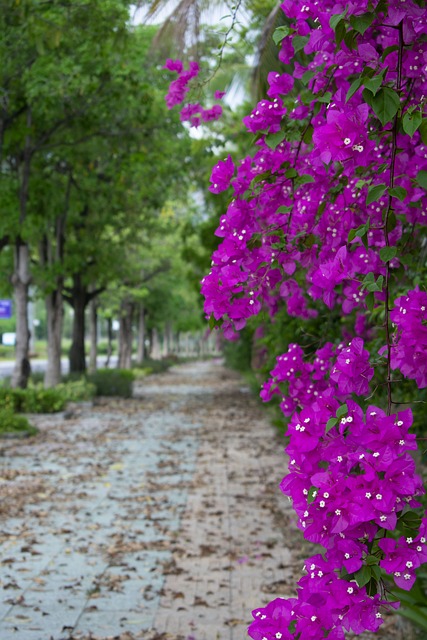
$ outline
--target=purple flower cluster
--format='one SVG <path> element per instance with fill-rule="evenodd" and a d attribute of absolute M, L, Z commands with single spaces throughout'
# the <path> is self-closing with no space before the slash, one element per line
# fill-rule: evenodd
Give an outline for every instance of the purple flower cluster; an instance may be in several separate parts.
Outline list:
<path fill-rule="evenodd" d="M 171 109 L 175 106 L 182 103 L 189 90 L 189 84 L 192 79 L 198 76 L 200 69 L 198 64 L 194 61 L 190 61 L 188 70 L 185 70 L 183 64 L 180 60 L 176 60 L 168 59 L 163 67 L 170 71 L 177 73 L 178 77 L 170 83 L 168 93 L 165 98 L 168 109 Z"/>
<path fill-rule="evenodd" d="M 266 607 L 255 609 L 253 613 L 254 620 L 249 629 L 249 635 L 255 640 L 292 640 L 297 639 L 322 640 L 326 637 L 330 640 L 345 640 L 345 631 L 360 633 L 366 630 L 377 631 L 382 622 L 381 607 L 396 607 L 396 603 L 389 603 L 382 600 L 378 594 L 373 597 L 368 597 L 365 587 L 361 588 L 353 581 L 341 580 L 321 555 L 315 555 L 307 560 L 305 564 L 306 575 L 298 582 L 297 598 L 284 599 L 278 598 L 269 603 Z"/>
<path fill-rule="evenodd" d="M 328 558 L 333 557 L 338 564 L 354 571 L 360 569 L 366 550 L 365 543 L 372 543 L 379 530 L 394 531 L 399 516 L 405 509 L 421 507 L 417 497 L 423 494 L 422 481 L 416 473 L 413 459 L 407 452 L 416 448 L 415 436 L 407 432 L 413 421 L 410 409 L 388 417 L 379 407 L 369 406 L 365 416 L 362 409 L 350 398 L 344 407 L 345 412 L 335 419 L 339 404 L 331 394 L 323 394 L 311 406 L 294 413 L 288 427 L 289 443 L 285 450 L 290 457 L 289 473 L 281 483 L 282 491 L 291 497 L 302 530 L 308 540 L 321 544 L 328 550 Z M 346 542 L 340 546 L 340 539 L 351 541 L 351 549 L 345 549 Z M 345 565 L 345 551 L 351 559 L 352 566 Z"/>
<path fill-rule="evenodd" d="M 390 369 L 397 370 L 421 387 L 427 387 L 427 292 L 402 284 L 413 277 L 401 253 L 411 239 L 417 243 L 427 224 L 427 150 L 420 125 L 425 119 L 425 101 L 419 97 L 427 95 L 427 9 L 412 0 L 354 0 L 344 3 L 333 0 L 284 0 L 281 5 L 289 25 L 280 45 L 279 59 L 286 65 L 287 73 L 269 72 L 267 96 L 242 121 L 249 132 L 256 135 L 255 150 L 237 163 L 230 155 L 212 168 L 210 192 L 219 193 L 231 189 L 230 203 L 215 233 L 222 240 L 213 255 L 210 272 L 201 280 L 206 315 L 222 326 L 225 337 L 233 340 L 250 318 L 265 310 L 273 317 L 284 305 L 289 315 L 308 320 L 329 309 L 338 309 L 355 328 L 339 346 L 326 342 L 309 362 L 299 344 L 292 344 L 279 358 L 260 394 L 265 402 L 278 394 L 282 412 L 288 419 L 289 470 L 280 487 L 292 502 L 305 538 L 324 547 L 324 552 L 307 560 L 295 599 L 277 599 L 256 611 L 248 633 L 255 640 L 344 640 L 345 632 L 377 631 L 382 621 L 381 607 L 388 605 L 377 592 L 384 572 L 400 587 L 409 591 L 415 581 L 415 570 L 427 560 L 427 518 L 420 515 L 423 486 L 410 452 L 416 448 L 411 409 L 391 414 Z M 387 411 L 373 404 L 363 410 L 354 398 L 370 394 L 374 371 L 364 337 L 379 336 L 388 360 L 386 384 L 389 392 Z M 172 104 L 187 92 L 186 72 L 179 61 L 168 61 L 168 68 L 179 76 L 167 99 Z M 203 119 L 201 106 L 188 104 L 180 118 L 196 125 Z M 390 300 L 409 288 L 390 310 Z"/>
<path fill-rule="evenodd" d="M 362 71 L 372 84 L 372 96 L 383 87 L 390 91 L 397 78 L 399 32 L 395 27 L 396 16 L 402 15 L 390 5 L 388 16 L 372 14 L 372 24 L 358 34 L 350 48 L 344 43 L 337 49 L 330 18 L 342 9 L 346 22 L 368 11 L 368 3 L 347 3 L 345 8 L 331 0 L 319 3 L 297 1 L 283 3 L 282 8 L 294 23 L 290 34 L 281 43 L 281 61 L 293 66 L 293 74 L 270 73 L 268 94 L 243 121 L 248 130 L 258 136 L 255 151 L 236 164 L 236 177 L 222 181 L 220 190 L 229 184 L 232 190 L 231 202 L 216 231 L 223 241 L 213 256 L 212 268 L 202 282 L 206 313 L 211 316 L 213 308 L 222 310 L 219 317 L 237 329 L 260 310 L 258 305 L 239 304 L 240 316 L 237 312 L 235 301 L 253 295 L 273 316 L 284 302 L 290 315 L 307 318 L 316 314 L 312 301 L 322 301 L 330 308 L 338 306 L 344 315 L 366 312 L 366 298 L 369 291 L 362 283 L 370 273 L 385 278 L 387 265 L 380 258 L 380 250 L 386 246 L 383 217 L 388 201 L 386 186 L 390 181 L 391 123 L 379 127 L 378 115 L 364 97 L 367 93 L 361 78 L 358 88 L 351 88 Z M 400 189 L 404 199 L 393 198 L 393 209 L 397 219 L 388 232 L 390 245 L 397 245 L 404 231 L 413 225 L 415 236 L 427 222 L 427 194 L 417 181 L 418 174 L 427 171 L 427 151 L 418 130 L 411 136 L 398 132 L 393 187 Z M 404 8 L 402 75 L 410 79 L 400 91 L 405 115 L 420 109 L 418 97 L 427 94 L 427 43 L 419 37 L 426 11 L 408 0 Z M 306 67 L 294 59 L 294 39 L 309 38 L 304 47 Z M 304 92 L 287 97 L 297 79 L 306 84 L 313 97 L 309 105 Z M 373 293 L 375 307 L 383 304 L 383 293 L 380 286 Z M 367 229 L 349 240 L 349 230 L 363 227 Z M 392 271 L 401 266 L 397 257 L 389 262 Z M 210 182 L 219 185 L 215 168 Z M 376 187 L 380 190 L 375 200 L 370 195 Z M 296 139 L 295 127 L 299 128 L 303 139 Z M 292 277 L 297 268 L 299 277 Z"/>
<path fill-rule="evenodd" d="M 298 582 L 298 598 L 288 600 L 276 599 L 265 608 L 256 610 L 248 633 L 255 640 L 282 638 L 297 639 L 302 631 L 307 638 L 345 638 L 344 630 L 360 633 L 366 630 L 376 631 L 382 621 L 381 607 L 390 604 L 368 594 L 364 585 L 372 578 L 377 581 L 381 569 L 391 576 L 399 587 L 409 590 L 415 581 L 415 570 L 427 560 L 427 517 L 408 535 L 397 540 L 392 536 L 399 519 L 404 521 L 407 514 L 420 507 L 419 497 L 424 491 L 421 478 L 416 474 L 414 461 L 409 452 L 416 449 L 415 435 L 408 432 L 413 422 L 410 408 L 391 416 L 377 406 L 369 406 L 365 414 L 355 401 L 344 395 L 361 386 L 356 376 L 351 385 L 345 375 L 344 388 L 339 389 L 339 365 L 346 371 L 348 356 L 356 358 L 355 370 L 362 376 L 372 371 L 362 341 L 355 338 L 348 346 L 335 349 L 329 344 L 317 351 L 313 363 L 304 362 L 302 347 L 292 343 L 286 354 L 279 356 L 270 381 L 264 387 L 261 396 L 267 401 L 273 393 L 280 393 L 280 386 L 287 382 L 288 392 L 281 405 L 283 412 L 291 416 L 288 426 L 289 445 L 285 448 L 289 458 L 289 471 L 281 483 L 281 489 L 292 501 L 298 517 L 298 524 L 306 539 L 325 547 L 325 554 L 310 558 L 306 563 L 307 575 Z M 359 584 L 362 571 L 368 572 L 368 579 Z"/>
<path fill-rule="evenodd" d="M 202 122 L 208 122 L 218 120 L 222 115 L 223 111 L 221 105 L 214 105 L 210 108 L 204 109 L 199 103 L 193 104 L 190 103 L 181 109 L 180 114 L 180 118 L 182 122 L 189 121 L 190 125 L 197 128 Z"/>
<path fill-rule="evenodd" d="M 181 60 L 176 60 L 168 59 L 163 67 L 170 71 L 177 73 L 178 77 L 170 83 L 168 92 L 165 98 L 168 109 L 172 109 L 175 106 L 183 103 L 190 89 L 189 83 L 194 78 L 198 76 L 200 69 L 196 61 L 190 61 L 188 70 L 185 70 Z M 180 118 L 182 122 L 189 122 L 191 126 L 197 127 L 203 122 L 208 122 L 218 120 L 222 115 L 223 111 L 221 105 L 216 104 L 209 108 L 204 108 L 198 103 L 188 103 L 180 110 Z M 215 93 L 215 100 L 220 100 L 226 94 L 217 90 Z"/>
<path fill-rule="evenodd" d="M 354 338 L 349 344 L 338 356 L 330 375 L 331 379 L 337 383 L 338 391 L 342 394 L 356 393 L 358 395 L 363 395 L 368 393 L 369 389 L 369 381 L 372 379 L 374 371 L 369 362 L 369 352 L 365 349 L 361 338 Z"/>
<path fill-rule="evenodd" d="M 343 401 L 352 394 L 362 395 L 368 392 L 369 384 L 374 372 L 369 362 L 369 353 L 364 347 L 362 338 L 355 338 L 346 345 L 340 344 L 336 349 L 331 343 L 327 343 L 321 348 L 316 351 L 313 362 L 305 361 L 303 349 L 298 344 L 291 344 L 287 352 L 277 357 L 277 365 L 271 372 L 271 379 L 263 385 L 260 396 L 265 401 L 269 401 L 273 394 L 282 394 L 281 408 L 285 416 L 290 416 L 299 407 L 307 407 L 321 396 L 326 397 L 332 394 Z M 286 382 L 286 392 L 281 391 Z"/>
<path fill-rule="evenodd" d="M 395 302 L 395 307 L 389 316 L 396 327 L 395 340 L 391 350 L 391 365 L 393 369 L 399 369 L 404 376 L 410 379 L 414 379 L 419 388 L 427 387 L 427 294 L 418 288 L 408 291 L 406 295 L 399 297 Z"/>

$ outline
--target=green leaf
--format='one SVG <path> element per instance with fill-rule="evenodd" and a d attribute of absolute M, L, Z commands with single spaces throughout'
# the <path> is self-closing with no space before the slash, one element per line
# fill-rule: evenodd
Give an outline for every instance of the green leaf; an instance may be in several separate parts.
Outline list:
<path fill-rule="evenodd" d="M 344 41 L 347 46 L 350 50 L 353 50 L 357 49 L 357 33 L 355 30 L 351 30 L 346 33 L 344 37 Z"/>
<path fill-rule="evenodd" d="M 388 8 L 388 1 L 386 0 L 379 0 L 374 10 L 375 14 L 378 15 L 381 13 L 385 13 L 387 16 Z"/>
<path fill-rule="evenodd" d="M 367 294 L 365 298 L 365 303 L 369 311 L 372 313 L 374 308 L 375 298 L 374 294 L 375 293 L 371 292 Z"/>
<path fill-rule="evenodd" d="M 344 20 L 341 20 L 335 29 L 335 40 L 338 46 L 339 45 L 340 45 L 347 35 L 346 24 Z"/>
<path fill-rule="evenodd" d="M 374 14 L 369 12 L 356 16 L 350 16 L 350 22 L 351 26 L 358 32 L 363 35 L 368 28 L 369 28 L 372 23 L 374 19 Z"/>
<path fill-rule="evenodd" d="M 416 111 L 411 113 L 408 110 L 403 117 L 402 123 L 404 132 L 408 134 L 411 138 L 417 130 L 422 124 L 422 115 L 420 111 Z"/>
<path fill-rule="evenodd" d="M 299 186 L 306 184 L 315 182 L 315 178 L 312 175 L 308 174 L 303 174 L 297 178 L 297 182 Z"/>
<path fill-rule="evenodd" d="M 418 530 L 421 524 L 421 517 L 416 512 L 412 511 L 408 511 L 399 518 L 399 521 L 403 523 L 407 527 L 411 529 Z"/>
<path fill-rule="evenodd" d="M 383 284 L 384 278 L 381 274 L 376 281 L 367 285 L 367 291 L 370 292 L 382 291 L 383 287 Z"/>
<path fill-rule="evenodd" d="M 338 408 L 336 412 L 336 416 L 338 419 L 342 417 L 348 413 L 348 408 L 347 404 L 343 404 Z"/>
<path fill-rule="evenodd" d="M 427 145 L 427 119 L 425 118 L 424 118 L 419 128 L 419 132 L 423 143 L 426 145 Z"/>
<path fill-rule="evenodd" d="M 380 259 L 384 262 L 386 263 L 393 259 L 397 254 L 397 247 L 395 246 L 385 246 L 387 247 L 383 247 L 380 251 Z"/>
<path fill-rule="evenodd" d="M 361 238 L 366 235 L 366 234 L 369 230 L 369 223 L 365 223 L 367 224 L 361 226 L 357 229 L 356 230 L 356 234 L 355 232 L 356 237 L 360 237 Z"/>
<path fill-rule="evenodd" d="M 427 172 L 426 170 L 423 170 L 419 171 L 416 177 L 416 182 L 423 188 L 427 190 Z"/>
<path fill-rule="evenodd" d="M 211 314 L 208 323 L 210 329 L 213 330 L 214 328 L 221 327 L 223 323 L 223 320 L 221 319 L 216 320 L 213 314 Z"/>
<path fill-rule="evenodd" d="M 382 84 L 383 80 L 383 76 L 381 75 L 377 75 L 370 78 L 364 79 L 363 83 L 366 89 L 368 90 L 375 96 Z"/>
<path fill-rule="evenodd" d="M 388 215 L 387 224 L 387 230 L 389 233 L 395 229 L 397 224 L 397 219 L 395 214 L 392 210 Z"/>
<path fill-rule="evenodd" d="M 285 139 L 286 135 L 287 134 L 283 131 L 279 131 L 279 132 L 269 134 L 265 139 L 265 142 L 269 148 L 274 149 Z"/>
<path fill-rule="evenodd" d="M 298 620 L 293 620 L 289 623 L 288 627 L 288 631 L 289 629 L 290 634 L 294 635 L 296 628 Z"/>
<path fill-rule="evenodd" d="M 290 179 L 297 177 L 298 175 L 297 171 L 292 167 L 290 167 L 285 173 L 286 178 L 292 178 Z"/>
<path fill-rule="evenodd" d="M 400 98 L 396 91 L 388 87 L 382 87 L 374 97 L 371 102 L 371 106 L 383 126 L 389 122 L 391 122 L 398 111 L 400 107 Z M 365 99 L 365 90 L 363 93 Z"/>
<path fill-rule="evenodd" d="M 307 503 L 310 504 L 315 500 L 318 490 L 318 488 L 314 486 L 311 486 L 308 493 L 307 498 Z"/>
<path fill-rule="evenodd" d="M 295 54 L 296 53 L 304 48 L 308 41 L 309 40 L 309 36 L 301 36 L 297 35 L 293 37 L 292 42 L 293 47 L 294 49 Z"/>
<path fill-rule="evenodd" d="M 332 428 L 338 424 L 338 418 L 330 418 L 327 422 L 326 424 L 325 433 L 328 433 Z"/>
<path fill-rule="evenodd" d="M 310 70 L 304 73 L 301 79 L 302 83 L 306 86 L 307 86 L 310 80 L 316 75 L 316 71 Z"/>
<path fill-rule="evenodd" d="M 379 580 L 381 577 L 382 573 L 381 568 L 377 565 L 371 565 L 371 572 L 372 576 L 375 580 Z"/>
<path fill-rule="evenodd" d="M 332 97 L 332 93 L 330 92 L 326 92 L 325 94 L 317 99 L 318 102 L 323 103 L 329 104 L 329 101 L 330 103 Z"/>
<path fill-rule="evenodd" d="M 272 36 L 273 40 L 277 46 L 278 45 L 279 45 L 283 39 L 289 35 L 293 30 L 286 26 L 281 26 L 277 28 L 276 28 Z"/>
<path fill-rule="evenodd" d="M 380 183 L 382 184 L 372 185 L 368 188 L 368 192 L 366 202 L 367 206 L 368 205 L 380 199 L 384 193 L 387 189 L 387 185 Z"/>
<path fill-rule="evenodd" d="M 291 212 L 293 207 L 291 206 L 280 206 L 276 211 L 276 213 L 289 213 Z"/>
<path fill-rule="evenodd" d="M 391 53 L 394 51 L 396 51 L 400 48 L 399 47 L 398 45 L 393 45 L 386 47 L 381 57 L 382 62 L 384 62 L 385 58 Z"/>
<path fill-rule="evenodd" d="M 405 188 L 401 187 L 393 187 L 388 190 L 389 195 L 393 197 L 395 197 L 401 201 L 405 200 L 407 196 L 407 192 Z"/>
<path fill-rule="evenodd" d="M 362 77 L 361 79 L 360 77 L 355 80 L 354 80 L 349 89 L 346 96 L 346 101 L 347 103 L 350 99 L 356 92 L 360 87 L 362 84 Z"/>
<path fill-rule="evenodd" d="M 344 18 L 345 18 L 347 12 L 347 8 L 346 11 L 340 14 L 336 14 L 331 17 L 329 22 L 329 26 L 334 30 L 335 30 L 340 21 Z"/>
<path fill-rule="evenodd" d="M 311 124 L 306 130 L 303 136 L 303 139 L 304 143 L 309 144 L 312 142 L 313 131 L 314 131 L 313 127 Z"/>
<path fill-rule="evenodd" d="M 357 583 L 359 587 L 363 587 L 364 586 L 370 581 L 371 577 L 371 570 L 369 566 L 363 565 L 360 570 L 355 573 L 355 578 Z"/>

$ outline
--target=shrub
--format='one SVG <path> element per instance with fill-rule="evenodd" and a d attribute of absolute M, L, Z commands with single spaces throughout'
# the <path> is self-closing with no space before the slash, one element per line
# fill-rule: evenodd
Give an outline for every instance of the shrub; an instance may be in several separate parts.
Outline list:
<path fill-rule="evenodd" d="M 0 344 L 0 358 L 9 359 L 14 359 L 15 347 L 13 346 L 4 345 Z"/>
<path fill-rule="evenodd" d="M 26 389 L 13 389 L 5 387 L 0 387 L 0 401 L 5 408 L 13 413 L 52 413 L 61 411 L 64 409 L 67 402 L 75 402 L 89 400 L 94 397 L 96 390 L 95 385 L 82 378 L 82 379 L 59 384 L 55 387 L 46 389 L 42 386 L 42 383 L 32 384 Z"/>
<path fill-rule="evenodd" d="M 144 369 L 148 370 L 148 373 L 145 375 L 151 374 L 155 374 L 162 373 L 169 369 L 173 365 L 177 364 L 177 358 L 171 357 L 167 357 L 160 360 L 145 359 L 143 363 L 144 365 Z"/>
<path fill-rule="evenodd" d="M 96 394 L 96 386 L 85 378 L 81 378 L 58 385 L 55 389 L 61 392 L 61 393 L 66 400 L 66 402 L 78 402 L 91 400 Z"/>
<path fill-rule="evenodd" d="M 135 376 L 132 370 L 122 369 L 100 369 L 95 372 L 88 375 L 87 377 L 88 381 L 96 386 L 96 396 L 117 396 L 125 398 L 130 398 L 132 395 L 132 391 L 133 381 Z"/>
<path fill-rule="evenodd" d="M 134 379 L 140 379 L 145 377 L 151 374 L 153 370 L 149 367 L 136 367 L 132 369 L 133 376 L 134 374 Z"/>
<path fill-rule="evenodd" d="M 6 434 L 15 434 L 23 436 L 37 435 L 38 431 L 35 427 L 31 425 L 25 416 L 16 415 L 12 410 L 5 408 L 0 410 L 0 437 Z"/>

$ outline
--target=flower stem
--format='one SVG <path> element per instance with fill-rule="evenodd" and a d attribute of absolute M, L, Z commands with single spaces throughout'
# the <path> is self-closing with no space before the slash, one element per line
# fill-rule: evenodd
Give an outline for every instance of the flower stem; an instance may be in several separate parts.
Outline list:
<path fill-rule="evenodd" d="M 390 277 L 391 273 L 390 260 L 386 264 L 385 289 L 385 327 L 387 351 L 387 415 L 391 415 L 393 401 L 392 396 L 391 349 L 390 304 Z M 397 112 L 394 118 L 392 133 L 392 143 L 390 165 L 389 190 L 394 187 L 395 169 L 397 149 L 397 138 L 399 119 L 399 112 Z M 402 73 L 403 49 L 404 45 L 403 38 L 403 22 L 399 23 L 399 41 L 396 90 L 399 94 L 401 89 Z M 392 196 L 389 192 L 388 200 L 388 204 L 384 220 L 384 237 L 386 246 L 390 247 L 389 228 L 389 218 L 393 208 L 392 201 Z"/>

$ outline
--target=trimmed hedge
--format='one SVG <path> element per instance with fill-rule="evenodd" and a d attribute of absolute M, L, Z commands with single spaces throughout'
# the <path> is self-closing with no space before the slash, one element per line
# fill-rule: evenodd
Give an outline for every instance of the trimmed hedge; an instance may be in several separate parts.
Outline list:
<path fill-rule="evenodd" d="M 9 409 L 0 409 L 0 437 L 9 435 L 28 436 L 36 435 L 38 431 L 35 427 L 31 425 L 25 417 L 14 413 Z"/>
<path fill-rule="evenodd" d="M 77 381 L 62 383 L 53 388 L 45 389 L 40 383 L 30 386 L 26 389 L 15 389 L 4 387 L 0 389 L 0 404 L 6 409 L 14 413 L 55 413 L 63 410 L 68 402 L 72 401 L 76 402 L 86 400 L 90 400 L 95 395 L 96 387 L 83 379 Z"/>
<path fill-rule="evenodd" d="M 95 372 L 88 375 L 87 380 L 96 387 L 96 396 L 117 396 L 125 398 L 129 398 L 132 396 L 133 386 L 133 382 L 135 378 L 134 374 L 131 370 L 123 369 L 100 369 Z"/>

